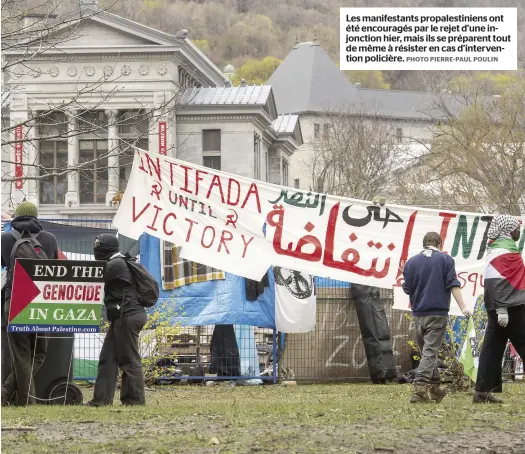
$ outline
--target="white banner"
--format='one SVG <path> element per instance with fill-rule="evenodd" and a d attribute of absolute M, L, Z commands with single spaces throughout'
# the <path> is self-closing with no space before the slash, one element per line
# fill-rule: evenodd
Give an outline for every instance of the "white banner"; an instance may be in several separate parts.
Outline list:
<path fill-rule="evenodd" d="M 439 232 L 444 240 L 444 248 L 455 260 L 459 279 L 463 283 L 465 300 L 470 301 L 482 291 L 488 228 L 491 217 L 486 215 L 433 210 L 394 205 L 380 206 L 369 202 L 301 191 L 233 175 L 136 149 L 132 173 L 114 222 L 120 234 L 136 239 L 144 232 L 182 247 L 181 257 L 254 280 L 260 280 L 271 265 L 301 271 L 311 275 L 384 288 L 394 288 L 397 308 L 408 309 L 408 300 L 400 288 L 402 281 L 399 264 L 422 250 L 422 238 L 429 231 Z M 518 247 L 523 251 L 525 239 L 523 234 Z M 461 314 L 453 302 L 452 313 Z"/>

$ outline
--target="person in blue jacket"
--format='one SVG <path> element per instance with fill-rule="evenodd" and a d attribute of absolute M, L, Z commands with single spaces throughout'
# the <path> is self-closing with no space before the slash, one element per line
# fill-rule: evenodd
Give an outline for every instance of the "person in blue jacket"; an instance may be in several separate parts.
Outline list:
<path fill-rule="evenodd" d="M 450 307 L 451 295 L 453 295 L 464 315 L 471 316 L 470 310 L 466 309 L 460 289 L 461 285 L 457 277 L 453 258 L 442 251 L 442 240 L 439 234 L 435 232 L 428 232 L 423 239 L 423 250 L 407 261 L 403 268 L 404 281 L 403 286 L 404 292 L 409 295 L 409 299 L 416 330 L 416 339 L 420 352 L 420 362 L 414 382 L 414 391 L 410 399 L 410 403 L 437 401 L 439 404 L 446 394 L 440 387 L 440 377 L 437 367 L 439 351 L 445 335 Z"/>

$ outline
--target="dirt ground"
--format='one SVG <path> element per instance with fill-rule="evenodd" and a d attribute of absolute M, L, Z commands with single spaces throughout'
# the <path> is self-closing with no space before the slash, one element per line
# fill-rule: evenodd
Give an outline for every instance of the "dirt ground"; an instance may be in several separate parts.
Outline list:
<path fill-rule="evenodd" d="M 103 408 L 37 406 L 32 408 L 7 408 L 2 411 L 2 453 L 219 453 L 319 453 L 330 452 L 363 453 L 494 453 L 525 454 L 525 383 L 506 385 L 503 396 L 507 402 L 502 405 L 471 405 L 471 394 L 451 394 L 440 404 L 412 405 L 408 403 L 411 388 L 407 385 L 365 385 L 361 384 L 245 387 L 214 387 L 186 386 L 162 387 L 148 392 L 148 406 L 141 408 L 124 408 L 119 405 Z M 89 398 L 90 390 L 84 389 L 85 400 Z"/>

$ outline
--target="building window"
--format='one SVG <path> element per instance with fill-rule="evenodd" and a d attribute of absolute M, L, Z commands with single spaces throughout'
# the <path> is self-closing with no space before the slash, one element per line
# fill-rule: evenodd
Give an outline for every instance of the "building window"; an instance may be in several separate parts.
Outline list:
<path fill-rule="evenodd" d="M 210 168 L 217 170 L 221 170 L 221 130 L 203 130 L 202 133 L 203 137 L 203 141 L 202 145 L 203 149 L 203 166 Z"/>
<path fill-rule="evenodd" d="M 328 124 L 324 124 L 323 127 L 324 128 L 323 133 L 325 138 L 327 138 L 329 134 L 330 130 L 330 125 Z"/>
<path fill-rule="evenodd" d="M 81 113 L 78 120 L 78 129 L 84 133 L 103 131 L 103 134 L 107 134 L 106 130 L 108 123 L 108 118 L 104 110 L 96 110 L 92 111 L 86 111 Z"/>
<path fill-rule="evenodd" d="M 300 180 L 298 179 L 294 179 L 294 188 L 299 189 L 300 187 Z"/>
<path fill-rule="evenodd" d="M 129 141 L 120 141 L 119 164 L 119 190 L 123 192 L 126 188 L 128 181 L 130 177 L 134 158 L 135 150 L 133 147 L 129 146 Z M 148 139 L 142 139 L 134 143 L 136 147 L 147 151 L 149 147 Z"/>
<path fill-rule="evenodd" d="M 398 143 L 401 143 L 403 140 L 403 132 L 402 128 L 397 128 L 396 131 L 396 139 Z"/>
<path fill-rule="evenodd" d="M 288 186 L 289 171 L 289 167 L 288 160 L 287 160 L 283 158 L 282 161 L 282 185 L 287 186 Z"/>
<path fill-rule="evenodd" d="M 314 124 L 314 138 L 317 139 L 320 137 L 320 125 L 318 124 Z"/>
<path fill-rule="evenodd" d="M 203 152 L 216 152 L 220 153 L 221 149 L 221 130 L 203 130 Z"/>
<path fill-rule="evenodd" d="M 119 134 L 130 134 L 136 137 L 138 137 L 149 134 L 149 126 L 150 116 L 144 108 L 139 110 L 130 110 L 120 113 L 117 119 L 118 128 Z"/>
<path fill-rule="evenodd" d="M 221 169 L 221 157 L 219 156 L 203 156 L 203 166 L 220 171 Z"/>
<path fill-rule="evenodd" d="M 79 140 L 79 163 L 89 163 L 79 172 L 80 178 L 80 204 L 104 204 L 108 187 L 108 161 L 107 157 L 108 151 L 108 142 L 106 138 L 103 140 Z"/>
<path fill-rule="evenodd" d="M 68 163 L 68 143 L 63 140 L 60 141 L 44 140 L 39 141 L 40 149 L 40 171 L 42 175 L 64 171 L 67 167 Z M 65 195 L 67 191 L 67 174 L 57 176 L 51 176 L 44 179 L 40 180 L 40 187 L 39 200 L 41 204 L 65 204 Z"/>
<path fill-rule="evenodd" d="M 68 130 L 68 120 L 64 112 L 54 112 L 46 115 L 38 116 L 39 128 L 39 133 L 41 137 L 55 138 L 60 137 L 67 138 Z"/>
<path fill-rule="evenodd" d="M 149 138 L 151 114 L 144 109 L 130 110 L 119 112 L 116 122 L 118 126 L 119 135 L 124 139 L 119 141 L 119 191 L 125 191 L 131 172 L 135 150 L 130 144 L 147 151 L 149 150 Z"/>
<path fill-rule="evenodd" d="M 254 134 L 254 179 L 259 180 L 260 180 L 261 176 L 261 155 L 260 151 L 261 139 L 259 135 L 255 133 Z"/>

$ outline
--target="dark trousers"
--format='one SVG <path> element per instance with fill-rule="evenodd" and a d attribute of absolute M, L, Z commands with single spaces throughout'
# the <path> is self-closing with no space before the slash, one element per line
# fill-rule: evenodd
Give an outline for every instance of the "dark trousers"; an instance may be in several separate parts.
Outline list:
<path fill-rule="evenodd" d="M 440 376 L 437 367 L 440 347 L 441 347 L 447 326 L 448 316 L 432 315 L 427 316 L 414 316 L 416 331 L 416 341 L 420 350 L 421 359 L 415 378 L 414 383 L 419 384 L 440 384 Z"/>
<path fill-rule="evenodd" d="M 3 403 L 10 403 L 21 406 L 36 403 L 35 378 L 45 360 L 49 338 L 43 334 L 31 333 L 18 333 L 8 332 L 7 335 L 11 360 L 11 372 L 2 386 L 2 399 Z M 6 301 L 5 305 L 6 317 L 8 317 L 10 301 Z"/>
<path fill-rule="evenodd" d="M 218 377 L 231 377 L 240 376 L 240 356 L 235 333 L 233 325 L 215 325 L 210 344 L 211 359 L 210 370 L 211 373 L 216 373 Z"/>
<path fill-rule="evenodd" d="M 487 311 L 488 320 L 480 356 L 475 390 L 481 392 L 501 392 L 502 370 L 502 363 L 508 340 L 510 340 L 512 344 L 524 362 L 525 360 L 525 305 L 508 308 L 509 322 L 506 327 L 502 327 L 498 324 L 496 311 L 492 310 Z"/>
<path fill-rule="evenodd" d="M 100 355 L 97 375 L 92 403 L 96 405 L 109 405 L 113 403 L 119 367 L 122 371 L 122 381 L 120 399 L 123 405 L 145 405 L 145 389 L 141 357 L 139 351 L 139 335 L 147 320 L 145 311 L 128 316 L 124 315 L 111 323 L 105 338 Z"/>
<path fill-rule="evenodd" d="M 362 337 L 364 347 L 370 376 L 372 382 L 377 383 L 386 380 L 391 380 L 397 377 L 397 373 L 393 353 L 393 348 L 388 321 L 385 310 L 385 305 L 384 300 L 380 298 L 379 288 L 360 285 L 352 285 L 351 291 Z"/>

